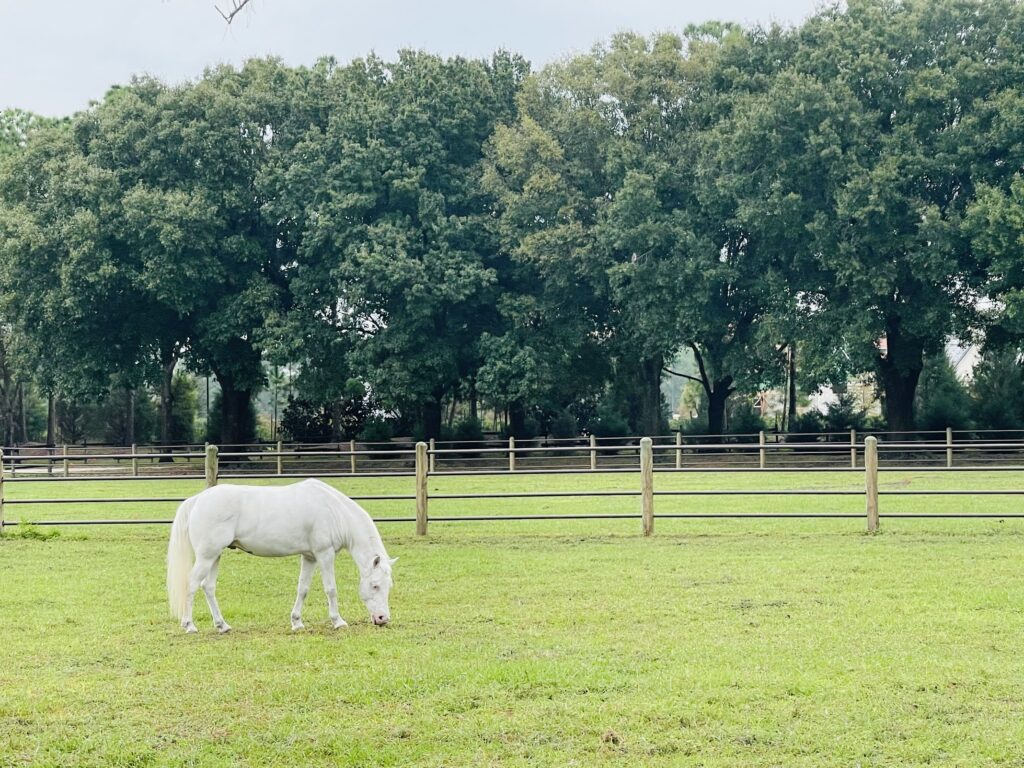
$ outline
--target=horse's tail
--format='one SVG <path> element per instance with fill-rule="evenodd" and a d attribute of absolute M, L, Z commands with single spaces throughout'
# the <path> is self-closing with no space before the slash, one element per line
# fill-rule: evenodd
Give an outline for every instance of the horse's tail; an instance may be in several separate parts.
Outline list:
<path fill-rule="evenodd" d="M 189 524 L 191 511 L 196 499 L 188 498 L 179 506 L 171 528 L 167 557 L 167 588 L 170 612 L 173 617 L 180 620 L 184 615 L 186 607 L 189 574 L 192 567 L 193 552 L 189 536 Z"/>

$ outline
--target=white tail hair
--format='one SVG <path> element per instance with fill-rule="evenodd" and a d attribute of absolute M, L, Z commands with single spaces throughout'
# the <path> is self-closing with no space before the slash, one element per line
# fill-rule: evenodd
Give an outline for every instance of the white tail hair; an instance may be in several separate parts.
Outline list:
<path fill-rule="evenodd" d="M 188 578 L 193 562 L 193 551 L 189 536 L 189 521 L 191 510 L 194 504 L 194 497 L 186 500 L 179 506 L 171 528 L 167 559 L 167 587 L 170 611 L 173 617 L 180 620 L 185 613 L 188 589 Z"/>

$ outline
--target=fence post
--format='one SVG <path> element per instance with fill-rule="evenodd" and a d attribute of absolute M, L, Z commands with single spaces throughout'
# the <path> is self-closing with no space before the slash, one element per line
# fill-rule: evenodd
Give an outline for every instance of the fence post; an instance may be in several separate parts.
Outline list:
<path fill-rule="evenodd" d="M 67 478 L 70 474 L 70 464 L 67 458 L 68 452 L 67 446 L 65 443 L 62 447 L 62 454 L 65 458 L 63 459 L 62 464 L 63 477 Z"/>
<path fill-rule="evenodd" d="M 131 448 L 131 454 L 132 476 L 138 476 L 139 472 L 139 467 L 137 455 L 137 445 L 132 443 Z"/>
<path fill-rule="evenodd" d="M 759 433 L 759 469 L 766 469 L 766 437 L 765 433 L 762 429 Z"/>
<path fill-rule="evenodd" d="M 872 533 L 877 532 L 879 523 L 878 488 L 878 465 L 877 438 L 870 436 L 865 439 L 864 459 L 866 502 L 867 532 Z"/>
<path fill-rule="evenodd" d="M 434 453 L 436 446 L 436 442 L 435 438 L 429 438 L 429 460 L 428 464 L 430 473 L 436 471 L 436 457 Z"/>
<path fill-rule="evenodd" d="M 4 520 L 4 470 L 3 463 L 4 457 L 2 449 L 0 449 L 0 536 L 3 536 Z"/>
<path fill-rule="evenodd" d="M 509 471 L 513 473 L 516 469 L 515 452 L 515 438 L 511 436 L 509 438 L 509 450 L 508 454 L 509 466 Z"/>
<path fill-rule="evenodd" d="M 282 454 L 283 448 L 283 441 L 279 440 L 276 443 L 276 474 L 279 476 L 283 474 L 283 458 Z"/>
<path fill-rule="evenodd" d="M 217 485 L 219 468 L 218 453 L 218 447 L 207 443 L 205 451 L 205 473 L 206 485 L 208 488 Z"/>
<path fill-rule="evenodd" d="M 675 455 L 675 469 L 682 469 L 682 458 L 683 453 L 682 448 L 683 442 L 681 430 L 676 432 L 675 439 L 676 448 Z"/>
<path fill-rule="evenodd" d="M 640 444 L 641 488 L 641 503 L 643 536 L 649 536 L 653 534 L 654 514 L 653 477 L 653 461 L 652 438 L 646 437 L 641 439 Z"/>
<path fill-rule="evenodd" d="M 423 536 L 427 535 L 428 515 L 428 488 L 427 484 L 428 472 L 428 445 L 421 441 L 416 444 L 415 472 L 416 476 L 416 535 Z"/>
<path fill-rule="evenodd" d="M 590 452 L 590 469 L 593 471 L 597 469 L 597 449 L 596 435 L 592 434 L 589 436 Z"/>
<path fill-rule="evenodd" d="M 352 474 L 356 474 L 357 470 L 357 458 L 355 453 L 356 449 L 356 442 L 353 438 L 349 443 L 350 457 L 350 470 Z"/>
<path fill-rule="evenodd" d="M 946 464 L 947 468 L 953 467 L 953 432 L 951 427 L 946 427 Z"/>
<path fill-rule="evenodd" d="M 856 432 L 856 429 L 850 428 L 850 452 L 851 468 L 856 468 L 857 464 Z"/>

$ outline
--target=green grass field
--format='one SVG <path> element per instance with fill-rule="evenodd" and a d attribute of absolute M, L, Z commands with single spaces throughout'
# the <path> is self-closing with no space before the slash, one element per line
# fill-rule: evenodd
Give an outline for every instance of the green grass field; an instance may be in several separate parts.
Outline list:
<path fill-rule="evenodd" d="M 883 520 L 881 535 L 863 535 L 864 520 L 658 520 L 654 538 L 639 537 L 639 520 L 434 523 L 426 540 L 413 536 L 411 523 L 380 525 L 391 555 L 399 557 L 389 628 L 372 628 L 355 593 L 354 565 L 338 561 L 342 614 L 353 626 L 337 632 L 328 630 L 323 595 L 314 587 L 305 614 L 307 631 L 293 635 L 287 625 L 298 569 L 296 560 L 265 560 L 226 552 L 217 593 L 233 632 L 221 637 L 212 630 L 204 601 L 197 600 L 198 636 L 185 636 L 168 616 L 163 587 L 167 529 L 163 526 L 64 528 L 56 539 L 35 539 L 40 529 L 9 528 L 0 543 L 0 765 L 623 766 L 1024 766 L 1024 520 Z M 657 512 L 863 512 L 862 497 L 658 497 Z M 436 500 L 432 515 L 637 512 L 636 498 Z M 632 489 L 639 480 L 632 475 L 431 478 L 431 491 Z M 657 488 L 861 488 L 859 474 L 657 475 Z M 7 499 L 183 495 L 199 489 L 198 482 L 9 483 Z M 884 512 L 1019 513 L 1018 497 L 885 497 Z M 1024 487 L 1017 473 L 886 473 L 882 489 Z M 167 517 L 175 505 L 7 506 L 7 519 Z M 336 482 L 350 495 L 412 492 L 412 480 L 354 478 Z M 411 501 L 367 503 L 375 516 L 410 516 Z"/>

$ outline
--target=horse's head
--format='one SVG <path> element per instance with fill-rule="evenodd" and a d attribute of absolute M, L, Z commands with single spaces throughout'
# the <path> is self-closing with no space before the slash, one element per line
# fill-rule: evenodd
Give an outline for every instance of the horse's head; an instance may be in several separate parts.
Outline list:
<path fill-rule="evenodd" d="M 371 619 L 375 625 L 382 626 L 390 622 L 390 613 L 388 599 L 390 590 L 392 586 L 392 566 L 398 558 L 388 559 L 376 554 L 369 568 L 363 572 L 360 581 L 359 594 L 370 614 Z"/>

